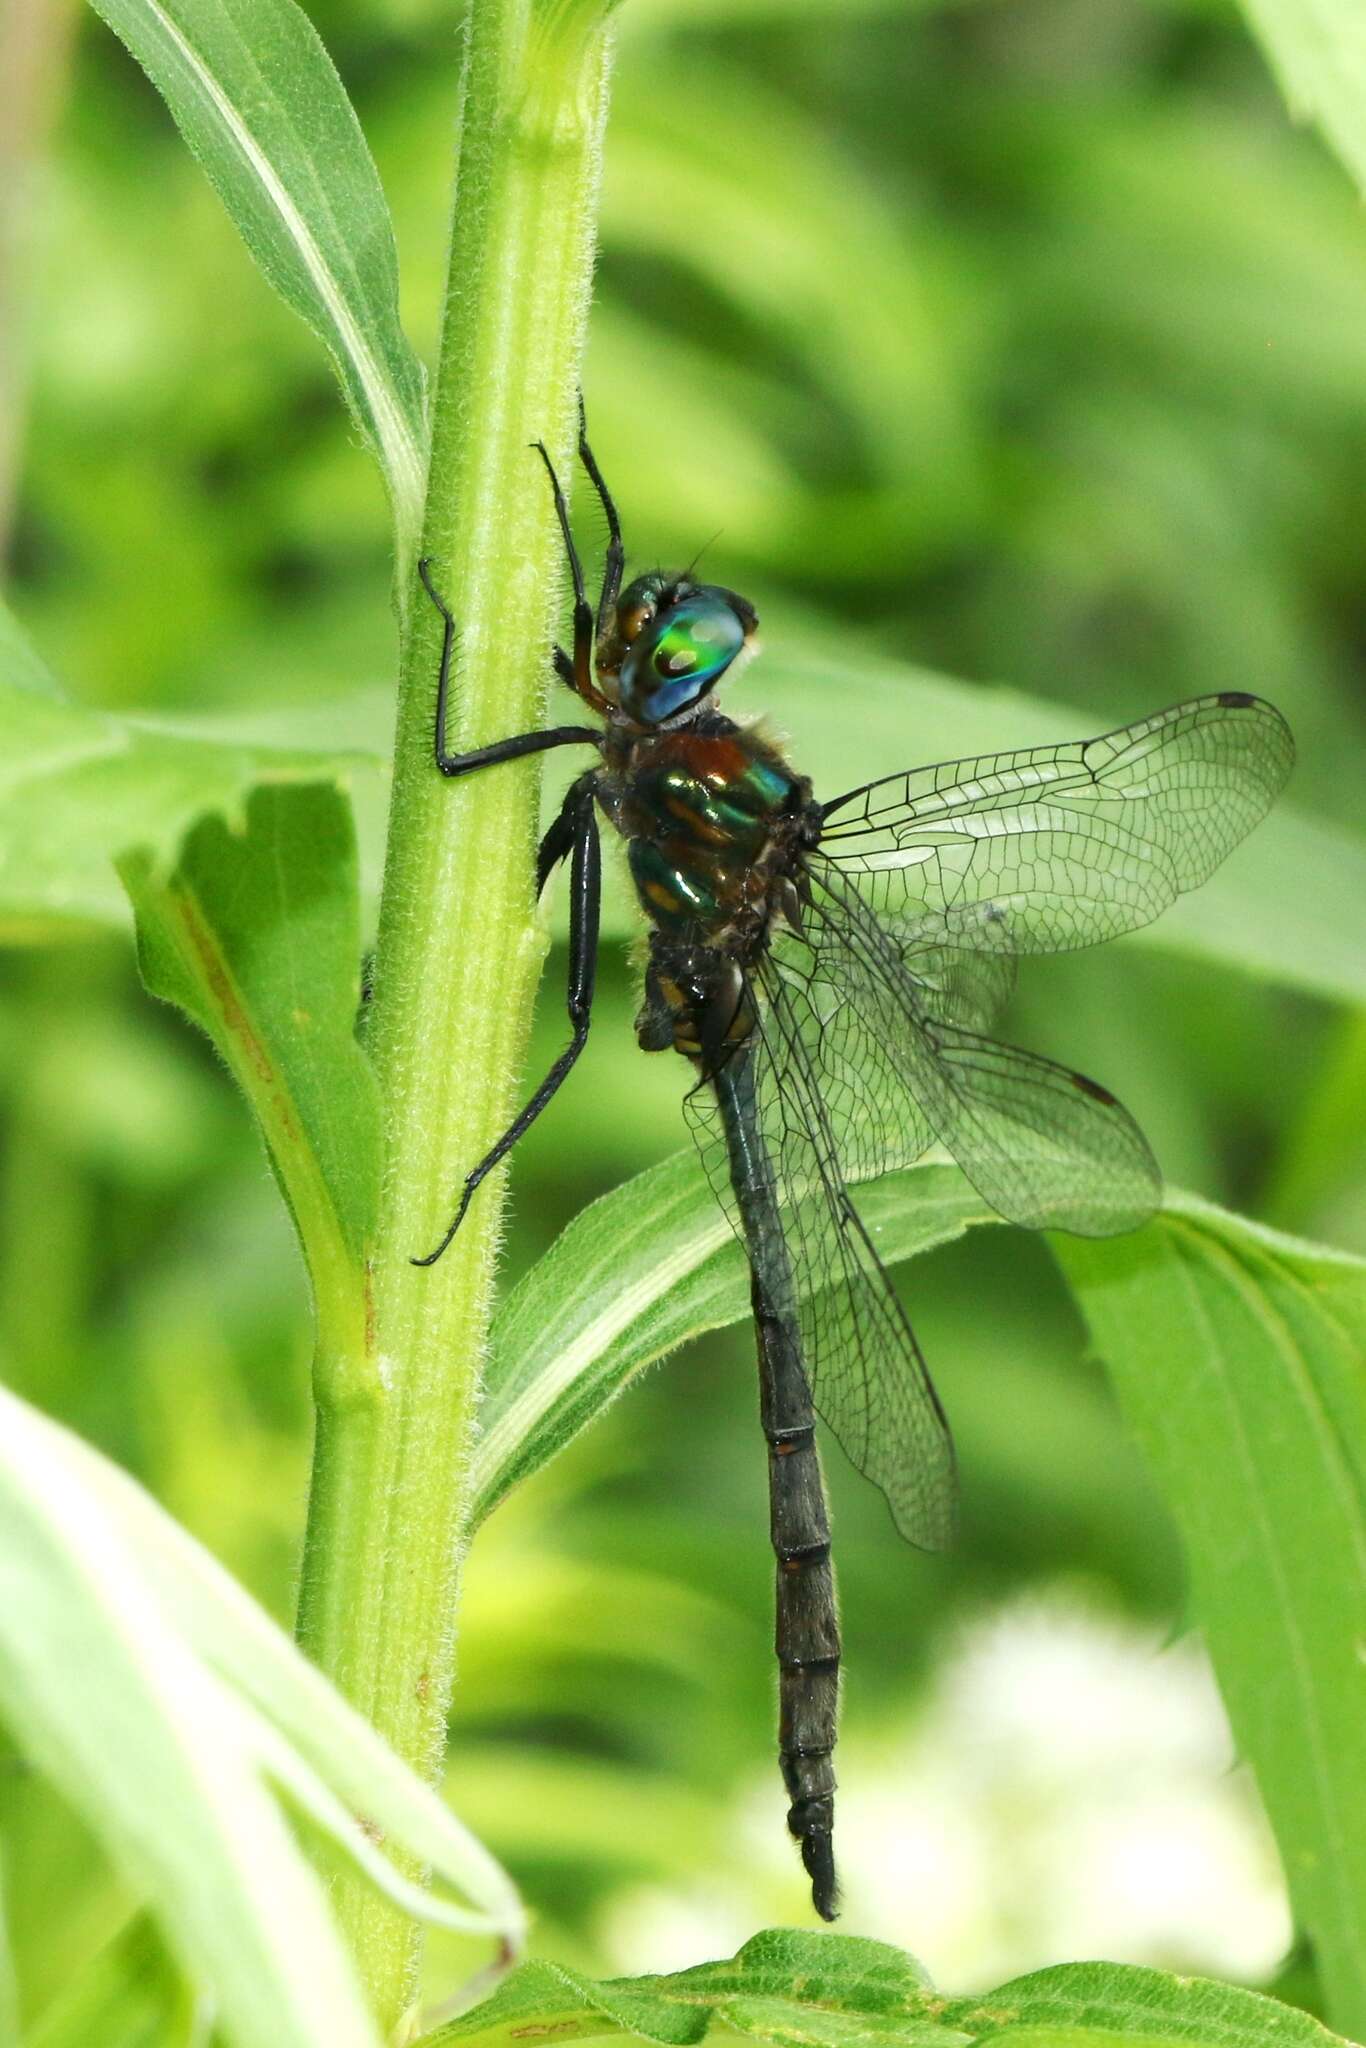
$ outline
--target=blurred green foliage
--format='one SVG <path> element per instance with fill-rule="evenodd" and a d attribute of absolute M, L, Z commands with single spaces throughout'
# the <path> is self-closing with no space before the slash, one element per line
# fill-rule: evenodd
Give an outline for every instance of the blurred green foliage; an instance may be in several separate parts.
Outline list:
<path fill-rule="evenodd" d="M 1252 687 L 1282 705 L 1301 742 L 1294 804 L 1350 826 L 1360 815 L 1364 556 L 1358 482 L 1366 449 L 1366 285 L 1359 196 L 1319 145 L 1293 130 L 1248 33 L 1221 0 L 1010 0 L 714 5 L 627 0 L 609 146 L 600 284 L 586 383 L 595 439 L 642 559 L 693 557 L 755 597 L 773 645 L 839 632 L 888 655 L 1072 704 L 1083 732 L 1203 690 Z M 37 166 L 25 459 L 10 537 L 10 596 L 46 656 L 84 702 L 239 720 L 261 710 L 336 740 L 358 701 L 382 705 L 393 659 L 384 499 L 311 339 L 264 287 L 141 73 L 103 27 L 81 19 L 50 152 Z M 769 1576 L 749 1345 L 734 1332 L 677 1358 L 495 1516 L 471 1555 L 451 1767 L 462 1810 L 525 1885 L 547 1953 L 605 1969 L 607 1909 L 633 1887 L 719 1871 L 714 1899 L 754 1901 L 741 1809 L 770 1764 Z M 202 1045 L 136 988 L 129 946 L 108 937 L 4 958 L 0 986 L 0 1368 L 7 1382 L 123 1459 L 282 1616 L 291 1609 L 308 1455 L 306 1288 L 244 1109 Z M 911 1267 L 906 1291 L 962 1448 L 965 1534 L 949 1560 L 921 1560 L 895 1543 L 876 1495 L 834 1470 L 850 1670 L 846 1760 L 902 1726 L 952 1627 L 1011 1593 L 1065 1577 L 1101 1605 L 1176 1627 L 1184 1599 L 1177 1543 L 1114 1412 L 1044 1246 L 995 1231 Z M 1365 1046 L 1360 1019 L 1215 968 L 1121 949 L 1028 972 L 1015 1030 L 1121 1088 L 1176 1182 L 1325 1241 L 1366 1248 Z M 442 268 L 458 18 L 422 0 L 319 0 L 312 13 L 359 108 L 398 222 L 409 332 L 429 356 Z M 634 974 L 624 953 L 605 963 L 603 1009 L 576 1080 L 519 1152 L 508 1274 L 518 1273 L 589 1196 L 680 1143 L 679 1074 L 633 1050 Z M 76 1822 L 12 1759 L 0 1758 L 6 1901 L 25 1999 L 37 2011 L 126 1911 Z M 763 1895 L 772 1917 L 802 1910 L 797 1871 Z M 558 1000 L 546 1000 L 532 1065 L 560 1043 Z M 372 868 L 380 802 L 367 795 Z"/>

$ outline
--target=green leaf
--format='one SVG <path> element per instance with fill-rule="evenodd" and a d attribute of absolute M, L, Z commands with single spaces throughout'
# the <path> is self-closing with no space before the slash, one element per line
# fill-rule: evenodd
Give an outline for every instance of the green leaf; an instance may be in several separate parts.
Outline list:
<path fill-rule="evenodd" d="M 162 876 L 151 854 L 126 855 L 120 867 L 137 912 L 140 967 L 148 990 L 183 1009 L 213 1040 L 255 1111 L 313 1277 L 324 1349 L 355 1364 L 366 1360 L 366 1259 L 379 1194 L 380 1110 L 377 1082 L 355 1034 L 361 958 L 355 844 L 349 805 L 330 785 L 256 789 L 247 800 L 242 829 L 234 831 L 218 817 L 204 818 L 187 836 L 174 870 Z"/>
<path fill-rule="evenodd" d="M 122 1929 L 63 1990 L 24 2038 L 24 2048 L 87 2048 L 96 2041 L 101 2048 L 184 2048 L 208 2039 L 208 2025 L 196 2034 L 198 1999 L 171 1962 L 151 1920 L 141 1914 Z"/>
<path fill-rule="evenodd" d="M 1243 9 L 1267 53 L 1293 115 L 1316 125 L 1366 195 L 1366 18 L 1357 0 L 1243 0 Z"/>
<path fill-rule="evenodd" d="M 1176 2048 L 1182 2036 L 1145 2033 L 1127 2033 L 1100 2028 L 1045 2026 L 1011 2026 L 990 2038 L 1009 2042 L 1012 2048 L 1118 2048 L 1122 2042 L 1126 2048 Z"/>
<path fill-rule="evenodd" d="M 494 1322 L 473 1470 L 476 1519 L 483 1519 L 515 1485 L 542 1466 L 647 1367 L 691 1338 L 750 1314 L 749 1267 L 691 1151 L 666 1159 L 581 1211 L 504 1302 Z M 884 1260 L 897 1260 L 956 1238 L 971 1224 L 996 1219 L 956 1168 L 933 1161 L 865 1188 L 859 1207 Z"/>
<path fill-rule="evenodd" d="M 0 1389 L 0 1715 L 15 1741 L 72 1804 L 153 1915 L 186 1976 L 214 1997 L 223 2039 L 239 2048 L 377 2048 L 351 1959 L 333 1926 L 322 1881 L 285 1823 L 282 1799 L 402 1908 L 458 1929 L 487 1931 L 514 1947 L 522 1932 L 516 1896 L 499 1868 L 227 1574 L 116 1466 Z M 407 1881 L 374 1843 L 381 1840 L 460 1888 L 472 1905 L 449 1904 Z"/>
<path fill-rule="evenodd" d="M 780 2048 L 871 2048 L 882 2043 L 955 2044 L 1006 2038 L 1019 2048 L 1110 2048 L 1113 2043 L 1179 2042 L 1217 2048 L 1326 2048 L 1335 2038 L 1313 2018 L 1258 1994 L 1207 1981 L 1124 1965 L 1088 1963 L 1045 1970 L 977 1998 L 952 2000 L 933 1990 L 911 1956 L 868 1939 L 778 1929 L 758 1934 L 732 1959 L 667 1976 L 598 1981 L 550 1964 L 524 1964 L 487 2002 L 426 2038 L 427 2048 L 452 2048 L 457 2041 L 518 2042 L 538 2038 L 575 2039 L 614 2031 L 679 2048 L 703 2040 L 714 2024 Z"/>
<path fill-rule="evenodd" d="M 19 1993 L 5 1909 L 4 1865 L 0 1861 L 0 2043 L 19 2042 Z"/>
<path fill-rule="evenodd" d="M 1253 1765 L 1279 1842 L 1298 1919 L 1311 1936 L 1332 2019 L 1348 2033 L 1366 2034 L 1366 1422 L 1366 1263 L 1268 1232 L 1187 1198 L 1139 1235 L 1100 1247 L 1060 1241 L 1057 1248 L 1119 1393 L 1122 1406 L 1184 1535 L 1195 1599 L 1238 1743 Z"/>
<path fill-rule="evenodd" d="M 374 765 L 381 756 L 328 746 L 309 748 L 193 736 L 147 720 L 122 718 L 74 704 L 64 697 L 10 615 L 0 605 L 0 942 L 51 938 L 71 929 L 127 924 L 127 903 L 112 863 L 135 846 L 145 847 L 163 864 L 173 860 L 189 827 L 207 812 L 238 822 L 247 793 L 258 784 L 329 780 L 341 785 L 359 768 Z"/>
<path fill-rule="evenodd" d="M 1074 2035 L 1091 2040 L 1094 2032 L 1126 2041 L 1153 2037 L 1208 2045 L 1212 2048 L 1297 2048 L 1323 2048 L 1335 2038 L 1317 2019 L 1270 1997 L 1216 1981 L 1175 1975 L 1144 1967 L 1100 1962 L 1085 1962 L 1047 1968 L 1011 1981 L 986 1995 L 950 2001 L 945 2008 L 945 2021 L 982 2040 L 1031 2035 L 1059 2043 Z"/>
<path fill-rule="evenodd" d="M 287 1745 L 271 1747 L 270 1770 L 326 1832 L 336 1834 L 347 1854 L 385 1891 L 421 1916 L 466 1932 L 494 1931 L 515 1951 L 525 1935 L 518 1893 L 498 1864 L 407 1768 L 226 1570 L 122 1471 L 76 1438 L 45 1424 L 61 1441 L 62 1453 L 88 1498 L 100 1503 L 129 1549 L 150 1593 L 187 1646 L 238 1692 Z M 442 1901 L 398 1878 L 371 1842 L 392 1843 L 475 1902 L 472 1910 Z M 338 1829 L 343 1817 L 336 1799 L 363 1819 L 363 1827 Z"/>
<path fill-rule="evenodd" d="M 0 686 L 55 698 L 61 695 L 58 685 L 30 642 L 12 611 L 0 597 Z"/>
<path fill-rule="evenodd" d="M 391 496 L 397 533 L 401 585 L 405 587 L 421 518 L 426 463 L 422 371 L 399 325 L 397 254 L 392 225 L 374 162 L 346 91 L 309 20 L 291 0 L 91 0 L 96 9 L 146 70 L 268 281 L 328 347 L 352 413 L 379 459 Z"/>
<path fill-rule="evenodd" d="M 758 2039 L 790 2043 L 852 2043 L 860 2039 L 964 2040 L 966 2035 L 935 2025 L 932 2009 L 945 2001 L 934 1997 L 919 1966 L 906 1953 L 875 1941 L 778 1929 L 758 1933 L 733 1959 L 663 1976 L 598 1981 L 556 1965 L 535 1963 L 519 1967 L 488 2001 L 428 2038 L 428 2048 L 443 2048 L 459 2040 L 540 2037 L 552 2028 L 557 2040 L 617 2031 L 680 2048 L 704 2039 L 715 2021 Z"/>

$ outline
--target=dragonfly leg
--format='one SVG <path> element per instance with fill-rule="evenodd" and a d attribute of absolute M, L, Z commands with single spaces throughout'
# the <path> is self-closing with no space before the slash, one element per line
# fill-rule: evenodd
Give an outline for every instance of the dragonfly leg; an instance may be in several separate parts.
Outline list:
<path fill-rule="evenodd" d="M 619 595 L 624 564 L 624 546 L 618 509 L 589 444 L 584 403 L 581 391 L 579 397 L 579 430 L 578 453 L 584 469 L 597 494 L 607 521 L 609 538 L 604 563 L 604 573 L 596 614 L 597 632 L 600 637 L 606 630 Z"/>
<path fill-rule="evenodd" d="M 567 794 L 561 814 L 542 842 L 541 862 L 547 869 L 568 855 L 571 860 L 571 917 L 566 1005 L 572 1029 L 571 1040 L 513 1122 L 466 1178 L 455 1215 L 439 1244 L 429 1255 L 412 1259 L 414 1266 L 430 1266 L 440 1258 L 456 1234 L 475 1192 L 489 1172 L 503 1160 L 556 1094 L 581 1054 L 588 1034 L 595 983 L 600 921 L 601 853 L 592 775 L 579 778 Z"/>
<path fill-rule="evenodd" d="M 600 744 L 600 733 L 593 727 L 564 726 L 518 735 L 458 755 L 447 751 L 445 739 L 447 705 L 456 636 L 454 616 L 432 580 L 429 558 L 424 558 L 417 567 L 422 584 L 444 623 L 438 682 L 434 738 L 434 758 L 440 773 L 453 778 L 479 769 L 565 744 Z"/>
<path fill-rule="evenodd" d="M 537 853 L 536 892 L 539 898 L 554 870 L 565 860 L 572 857 L 581 827 L 579 813 L 578 784 L 567 791 L 559 812 L 543 834 Z"/>
<path fill-rule="evenodd" d="M 594 679 L 595 627 L 593 611 L 587 600 L 583 567 L 573 535 L 567 503 L 551 458 L 543 442 L 537 441 L 534 445 L 544 464 L 550 483 L 555 510 L 571 575 L 574 594 L 574 630 L 572 659 L 557 648 L 555 662 L 557 673 L 581 698 L 595 709 L 604 710 L 606 705 Z"/>

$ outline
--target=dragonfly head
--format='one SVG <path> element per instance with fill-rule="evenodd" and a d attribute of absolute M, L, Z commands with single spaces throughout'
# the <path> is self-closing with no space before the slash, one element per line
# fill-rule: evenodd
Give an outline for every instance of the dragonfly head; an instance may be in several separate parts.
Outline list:
<path fill-rule="evenodd" d="M 635 579 L 620 596 L 615 626 L 599 649 L 597 666 L 600 677 L 627 720 L 647 729 L 687 722 L 739 655 L 752 645 L 758 618 L 749 603 L 733 591 L 655 572 Z"/>

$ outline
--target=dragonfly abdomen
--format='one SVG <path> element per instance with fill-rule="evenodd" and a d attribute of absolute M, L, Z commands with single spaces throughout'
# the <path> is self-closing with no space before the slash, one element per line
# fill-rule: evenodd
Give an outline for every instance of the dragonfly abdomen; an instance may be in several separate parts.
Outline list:
<path fill-rule="evenodd" d="M 825 1920 L 835 1918 L 837 1894 L 833 1847 L 835 1777 L 833 1759 L 838 1722 L 841 1645 L 828 1516 L 809 1392 L 791 1316 L 776 1314 L 756 1273 L 752 1280 L 760 1372 L 761 1416 L 769 1449 L 770 1534 L 775 1557 L 775 1648 L 779 1670 L 779 1761 L 789 1801 L 788 1828 L 800 1846 L 816 1909 Z"/>
<path fill-rule="evenodd" d="M 799 1845 L 817 1912 L 828 1921 L 837 1915 L 837 1888 L 833 1847 L 835 1777 L 832 1759 L 837 1737 L 841 1643 L 825 1493 L 815 1437 L 815 1415 L 803 1358 L 792 1267 L 754 1092 L 751 1054 L 742 1047 L 712 1075 L 727 1146 L 728 1164 L 751 1270 L 751 1301 L 756 1330 L 761 1422 L 768 1447 L 770 1532 L 775 1559 L 775 1647 L 779 1671 L 779 1760 L 789 1803 L 787 1826 Z"/>
<path fill-rule="evenodd" d="M 838 1721 L 841 1645 L 827 1514 L 814 1430 L 809 1426 L 770 1443 L 770 1492 L 772 1533 L 776 1564 L 776 1650 L 779 1669 L 779 1761 L 789 1801 L 788 1827 L 800 1846 L 816 1910 L 827 1920 L 836 1917 L 837 1889 L 833 1850 L 835 1775 L 832 1761 Z M 761 1326 L 761 1378 L 769 1381 L 773 1366 L 762 1359 L 765 1341 Z"/>

